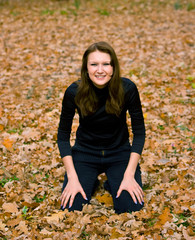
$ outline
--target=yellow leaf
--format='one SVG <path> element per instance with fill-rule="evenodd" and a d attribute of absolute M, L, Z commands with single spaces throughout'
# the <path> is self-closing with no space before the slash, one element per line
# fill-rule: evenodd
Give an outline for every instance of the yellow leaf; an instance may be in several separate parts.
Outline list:
<path fill-rule="evenodd" d="M 111 232 L 110 240 L 111 239 L 117 239 L 123 236 L 123 235 L 119 233 L 116 229 L 117 228 L 113 228 Z"/>
<path fill-rule="evenodd" d="M 107 206 L 112 206 L 113 205 L 113 201 L 111 195 L 106 193 L 107 194 L 101 195 L 103 196 L 97 195 L 96 198 L 100 203 L 103 203 Z"/>
<path fill-rule="evenodd" d="M 146 118 L 147 120 L 147 115 L 149 114 L 145 113 L 143 115 L 145 120 Z"/>

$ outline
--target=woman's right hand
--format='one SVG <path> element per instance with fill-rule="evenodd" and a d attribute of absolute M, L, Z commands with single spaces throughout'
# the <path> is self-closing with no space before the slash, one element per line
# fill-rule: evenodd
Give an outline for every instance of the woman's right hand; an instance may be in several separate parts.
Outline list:
<path fill-rule="evenodd" d="M 70 209 L 72 205 L 75 197 L 78 194 L 76 193 L 81 193 L 81 194 L 85 200 L 88 200 L 86 195 L 79 181 L 78 177 L 72 179 L 68 179 L 68 181 L 66 187 L 64 189 L 60 198 L 61 202 L 61 206 L 64 210 L 69 200 L 69 207 Z"/>

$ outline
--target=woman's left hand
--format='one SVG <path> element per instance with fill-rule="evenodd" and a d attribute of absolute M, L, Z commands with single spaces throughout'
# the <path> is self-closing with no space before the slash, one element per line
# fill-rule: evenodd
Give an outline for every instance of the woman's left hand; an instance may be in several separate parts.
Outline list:
<path fill-rule="evenodd" d="M 136 205 L 137 203 L 137 199 L 142 206 L 143 198 L 144 194 L 142 189 L 137 182 L 134 177 L 127 176 L 129 177 L 124 177 L 118 190 L 116 198 L 118 198 L 123 190 L 126 190 L 130 194 L 132 198 L 135 203 Z"/>

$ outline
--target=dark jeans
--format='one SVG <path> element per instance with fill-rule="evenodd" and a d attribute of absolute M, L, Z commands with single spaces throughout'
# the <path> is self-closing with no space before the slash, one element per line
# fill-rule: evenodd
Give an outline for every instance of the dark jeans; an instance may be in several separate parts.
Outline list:
<path fill-rule="evenodd" d="M 94 151 L 80 147 L 81 146 L 74 146 L 72 149 L 72 155 L 75 168 L 80 182 L 87 196 L 88 201 L 85 200 L 79 192 L 75 198 L 72 206 L 69 210 L 71 211 L 76 210 L 82 210 L 83 204 L 89 203 L 94 190 L 94 187 L 97 182 L 98 175 L 104 172 L 107 176 L 110 192 L 113 198 L 114 208 L 116 213 L 130 212 L 134 211 L 138 211 L 144 206 L 139 204 L 139 201 L 136 205 L 127 191 L 123 191 L 118 199 L 116 196 L 129 160 L 131 150 L 130 146 L 126 144 L 118 149 L 114 150 Z M 141 174 L 139 163 L 135 173 L 135 178 L 138 184 L 142 187 Z M 67 175 L 65 174 L 62 192 L 65 187 L 67 183 Z M 69 204 L 68 202 L 67 207 L 68 208 Z"/>

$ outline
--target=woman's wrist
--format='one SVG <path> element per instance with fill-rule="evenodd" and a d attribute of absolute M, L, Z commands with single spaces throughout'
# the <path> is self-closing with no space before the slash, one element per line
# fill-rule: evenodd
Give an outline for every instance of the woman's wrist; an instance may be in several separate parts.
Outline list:
<path fill-rule="evenodd" d="M 72 180 L 73 178 L 73 180 L 78 178 L 75 168 L 73 163 L 72 156 L 68 155 L 69 156 L 66 156 L 62 159 L 65 167 L 68 179 L 68 180 Z"/>
<path fill-rule="evenodd" d="M 134 178 L 135 174 L 135 172 L 127 172 L 127 170 L 124 174 L 124 178 L 126 178 L 130 179 Z"/>
<path fill-rule="evenodd" d="M 76 173 L 77 172 L 68 172 L 70 173 L 67 172 L 68 181 L 69 180 L 74 180 L 78 179 L 78 177 Z"/>

